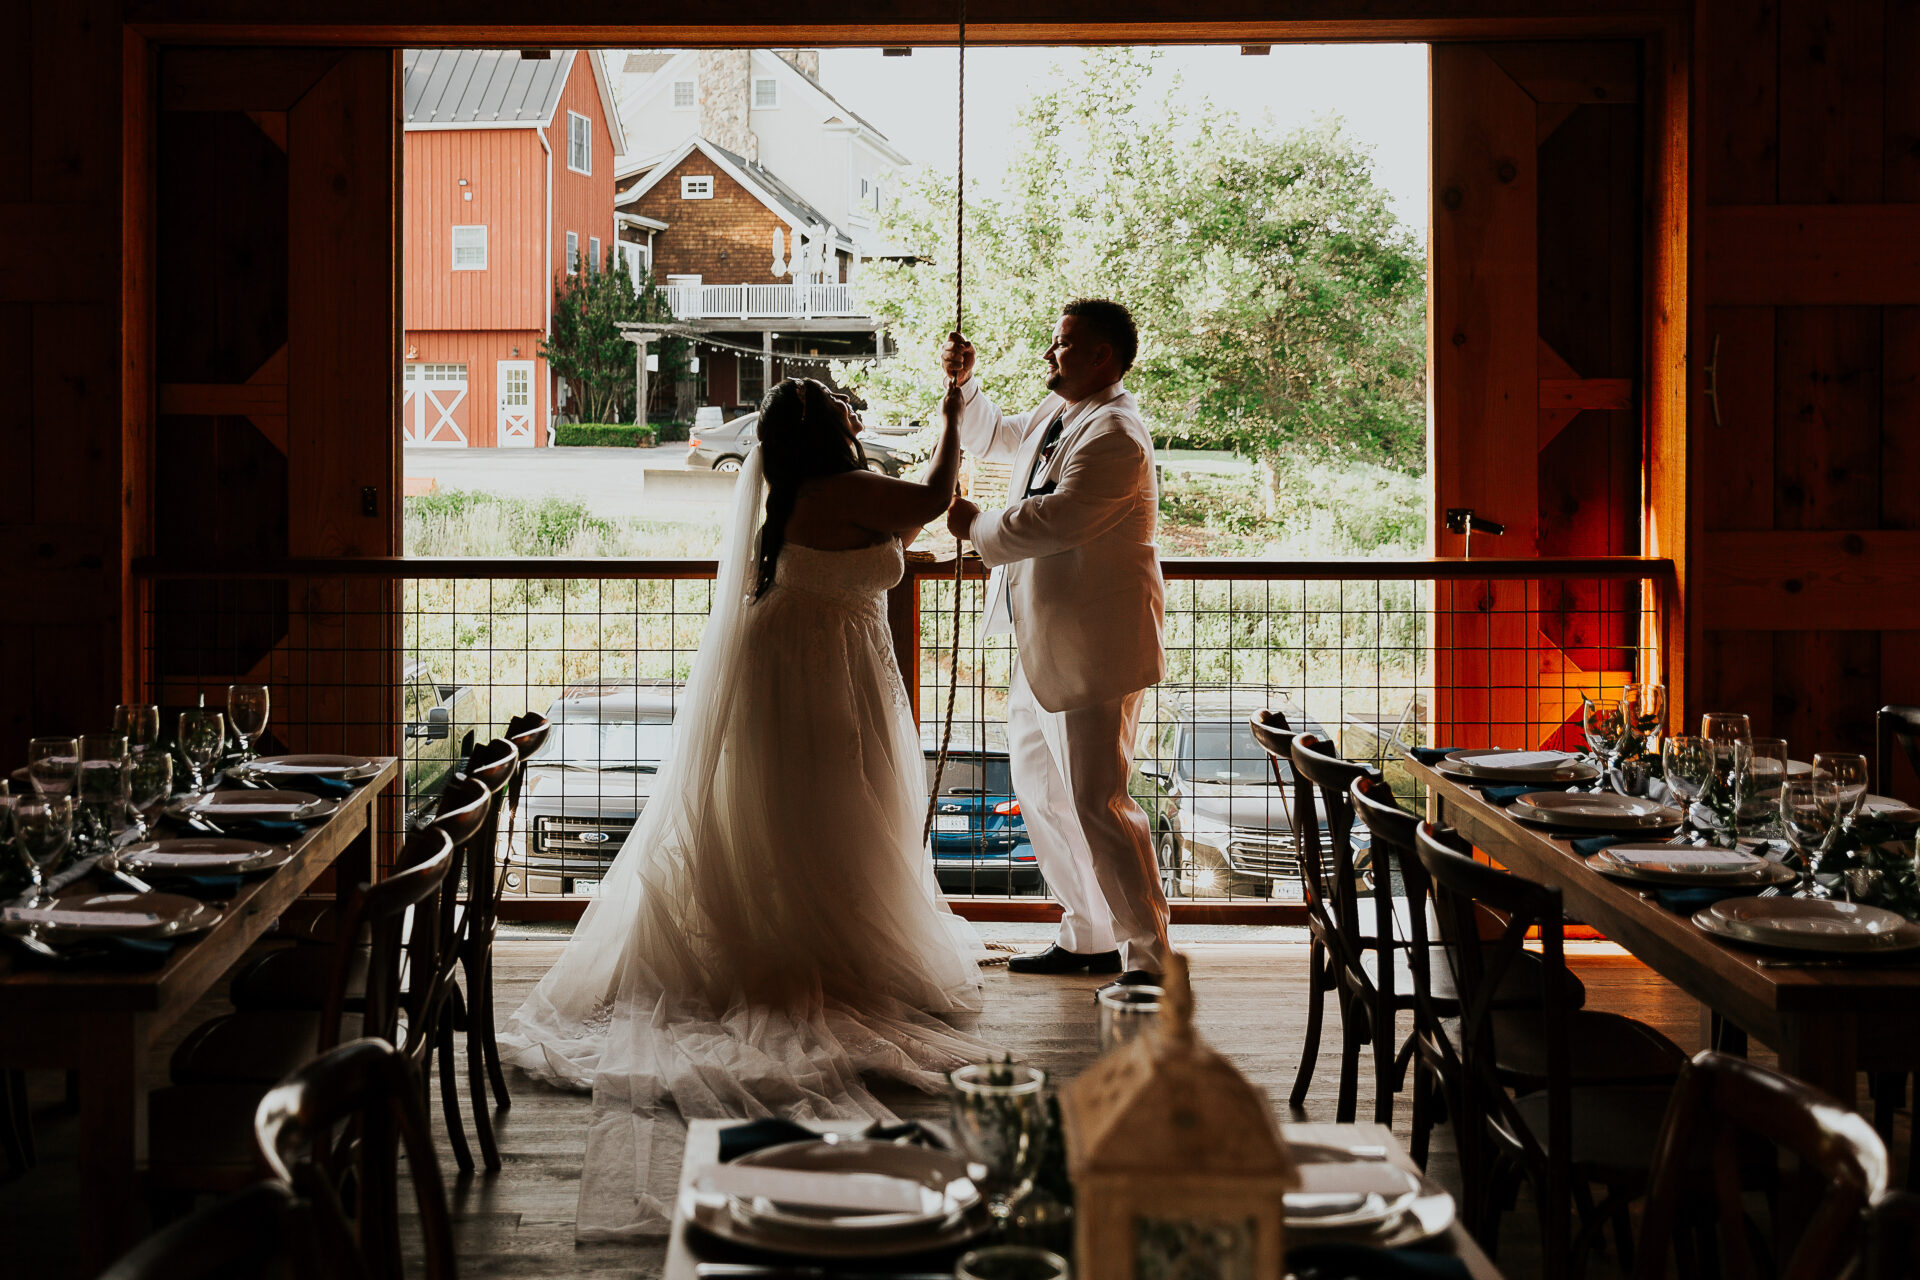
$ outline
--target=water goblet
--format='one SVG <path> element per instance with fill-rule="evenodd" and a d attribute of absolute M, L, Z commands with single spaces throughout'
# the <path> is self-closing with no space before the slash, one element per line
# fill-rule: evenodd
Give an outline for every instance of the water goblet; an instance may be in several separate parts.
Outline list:
<path fill-rule="evenodd" d="M 1588 746 L 1604 765 L 1611 763 L 1626 731 L 1621 703 L 1613 699 L 1598 699 L 1582 696 L 1582 726 Z"/>
<path fill-rule="evenodd" d="M 1745 714 L 1726 712 L 1708 712 L 1702 715 L 1701 737 L 1714 741 L 1749 743 L 1752 739 L 1750 720 Z"/>
<path fill-rule="evenodd" d="M 1071 1280 L 1070 1266 L 1063 1257 L 1047 1250 L 1025 1245 L 997 1245 L 968 1252 L 960 1258 L 955 1271 L 955 1280 Z"/>
<path fill-rule="evenodd" d="M 1739 801 L 1739 832 L 1743 835 L 1769 837 L 1779 834 L 1779 790 L 1789 775 L 1788 744 L 1786 740 L 1775 738 L 1754 738 L 1749 747 L 1749 770 Z"/>
<path fill-rule="evenodd" d="M 1738 844 L 1742 804 L 1751 786 L 1751 746 L 1749 742 L 1736 740 L 1709 740 L 1708 747 L 1712 761 L 1709 782 L 1701 801 L 1710 816 L 1713 841 L 1724 847 L 1734 847 Z"/>
<path fill-rule="evenodd" d="M 1016 1204 L 1031 1190 L 1048 1125 L 1044 1098 L 1045 1072 L 1026 1064 L 1004 1061 L 967 1064 L 949 1073 L 952 1130 L 963 1154 L 986 1169 L 979 1181 L 988 1197 L 988 1209 L 997 1226 L 1004 1228 Z"/>
<path fill-rule="evenodd" d="M 28 769 L 32 787 L 42 795 L 71 796 L 77 779 L 79 756 L 79 742 L 73 737 L 34 737 L 30 742 Z"/>
<path fill-rule="evenodd" d="M 1158 1027 L 1165 992 L 1161 987 L 1149 985 L 1114 985 L 1102 989 L 1098 996 L 1098 1036 L 1099 1052 L 1103 1055 Z"/>
<path fill-rule="evenodd" d="M 1839 788 L 1830 781 L 1806 778 L 1787 779 L 1781 788 L 1779 802 L 1782 828 L 1788 841 L 1801 859 L 1801 884 L 1795 896 L 1808 897 L 1826 897 L 1826 891 L 1815 881 L 1815 863 L 1836 823 L 1839 804 Z"/>
<path fill-rule="evenodd" d="M 130 752 L 137 753 L 157 746 L 160 735 L 160 709 L 157 705 L 121 704 L 114 708 L 113 730 L 126 736 Z"/>
<path fill-rule="evenodd" d="M 54 899 L 46 887 L 49 872 L 67 848 L 72 833 L 73 801 L 68 795 L 35 794 L 15 798 L 12 808 L 16 845 L 24 861 L 33 886 L 32 894 L 23 905 L 30 908 L 44 908 L 53 905 Z"/>
<path fill-rule="evenodd" d="M 1868 789 L 1869 767 L 1867 759 L 1863 754 L 1839 752 L 1822 752 L 1815 754 L 1811 763 L 1814 778 L 1833 782 L 1839 790 L 1840 819 L 1856 816 L 1864 804 Z"/>
<path fill-rule="evenodd" d="M 1647 754 L 1655 754 L 1665 729 L 1666 691 L 1664 684 L 1644 682 L 1625 685 L 1619 694 L 1627 732 L 1639 740 Z"/>
<path fill-rule="evenodd" d="M 1693 735 L 1672 735 L 1663 740 L 1661 756 L 1667 788 L 1684 813 L 1683 827 L 1694 840 L 1698 838 L 1694 809 L 1710 785 L 1712 778 L 1713 755 L 1707 739 Z"/>
<path fill-rule="evenodd" d="M 130 805 L 135 817 L 136 836 L 143 838 L 151 831 L 157 811 L 171 794 L 173 778 L 173 756 L 166 751 L 150 750 L 133 755 L 129 770 Z"/>
<path fill-rule="evenodd" d="M 234 684 L 227 687 L 227 719 L 239 740 L 241 760 L 251 760 L 256 753 L 250 745 L 264 733 L 269 718 L 270 698 L 268 686 L 259 684 Z"/>
<path fill-rule="evenodd" d="M 81 845 L 110 847 L 113 835 L 124 828 L 129 789 L 127 773 L 128 753 L 126 736 L 119 733 L 84 734 L 79 740 L 79 766 L 77 792 Z"/>
<path fill-rule="evenodd" d="M 192 789 L 197 792 L 206 788 L 212 767 L 220 757 L 225 741 L 225 722 L 221 713 L 203 707 L 182 711 L 179 716 L 177 741 L 190 772 Z"/>

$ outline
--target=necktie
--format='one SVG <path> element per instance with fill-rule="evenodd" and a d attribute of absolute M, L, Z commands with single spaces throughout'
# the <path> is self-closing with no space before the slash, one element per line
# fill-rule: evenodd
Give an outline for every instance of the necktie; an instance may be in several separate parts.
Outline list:
<path fill-rule="evenodd" d="M 1058 445 L 1064 430 L 1064 414 L 1056 417 L 1047 429 L 1027 479 L 1025 490 L 1026 496 L 1032 496 L 1036 493 L 1034 479 L 1049 462 Z M 1051 492 L 1051 486 L 1041 486 L 1040 492 Z"/>

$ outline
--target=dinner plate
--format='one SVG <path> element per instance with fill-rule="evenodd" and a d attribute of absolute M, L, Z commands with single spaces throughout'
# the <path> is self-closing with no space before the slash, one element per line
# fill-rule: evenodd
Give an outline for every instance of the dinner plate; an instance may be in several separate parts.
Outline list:
<path fill-rule="evenodd" d="M 202 815 L 215 819 L 249 819 L 311 821 L 329 816 L 340 807 L 340 801 L 297 790 L 227 790 L 203 793 L 180 802 L 167 811 L 177 817 Z"/>
<path fill-rule="evenodd" d="M 1356 1157 L 1352 1152 L 1336 1146 L 1296 1143 L 1289 1146 L 1306 1187 L 1285 1193 L 1283 1209 L 1286 1228 L 1309 1227 L 1319 1231 L 1344 1231 L 1376 1227 L 1392 1221 L 1405 1211 L 1420 1191 L 1420 1177 L 1387 1161 Z"/>
<path fill-rule="evenodd" d="M 1508 810 L 1516 817 L 1546 825 L 1592 830 L 1648 830 L 1677 825 L 1682 820 L 1680 811 L 1648 799 L 1608 793 L 1597 794 L 1544 791 L 1526 794 L 1515 800 Z"/>
<path fill-rule="evenodd" d="M 987 1233 L 992 1221 L 982 1206 L 924 1230 L 899 1232 L 831 1232 L 786 1229 L 774 1223 L 742 1219 L 734 1213 L 732 1197 L 701 1195 L 693 1182 L 682 1189 L 679 1211 L 686 1224 L 724 1243 L 799 1258 L 824 1259 L 880 1258 L 927 1251 L 959 1248 Z"/>
<path fill-rule="evenodd" d="M 143 894 L 113 893 L 64 896 L 50 909 L 10 907 L 0 910 L 0 924 L 14 930 L 33 928 L 40 937 L 50 939 L 96 937 L 103 935 L 148 938 L 164 938 L 204 931 L 220 921 L 224 912 L 212 904 L 184 896 L 156 892 Z"/>
<path fill-rule="evenodd" d="M 239 772 L 268 776 L 276 774 L 305 775 L 337 778 L 352 780 L 375 776 L 380 770 L 379 763 L 365 756 L 330 754 L 294 754 L 257 757 L 234 767 L 230 772 Z"/>
<path fill-rule="evenodd" d="M 1710 919 L 1712 931 L 1751 943 L 1793 950 L 1854 953 L 1902 951 L 1920 947 L 1920 927 L 1893 911 L 1868 905 L 1825 899 L 1780 897 L 1733 899 L 1713 904 L 1700 913 Z"/>
<path fill-rule="evenodd" d="M 1869 794 L 1863 798 L 1862 810 L 1870 814 L 1900 820 L 1920 821 L 1920 811 L 1903 801 L 1890 797 Z"/>
<path fill-rule="evenodd" d="M 247 873 L 277 869 L 293 857 L 293 848 L 244 839 L 195 837 L 137 842 L 120 851 L 120 861 L 132 870 L 182 874 L 207 873 Z"/>
<path fill-rule="evenodd" d="M 757 1151 L 699 1176 L 694 1183 L 698 1195 L 725 1195 L 734 1216 L 751 1226 L 801 1233 L 876 1235 L 929 1232 L 977 1207 L 982 1200 L 965 1159 L 943 1150 L 854 1139 L 833 1142 L 803 1141 Z M 911 1207 L 890 1210 L 862 1209 L 783 1201 L 775 1184 L 792 1181 L 792 1175 L 821 1175 L 852 1180 L 856 1191 L 873 1194 L 876 1199 L 901 1196 L 914 1202 Z"/>
<path fill-rule="evenodd" d="M 1512 784 L 1589 781 L 1600 776 L 1598 765 L 1561 752 L 1521 752 L 1503 749 L 1470 749 L 1451 752 L 1442 759 L 1438 768 L 1446 776 L 1483 783 L 1495 782 Z"/>
<path fill-rule="evenodd" d="M 1754 854 L 1731 850 L 1706 850 L 1681 846 L 1619 846 L 1601 850 L 1588 859 L 1589 865 L 1602 874 L 1625 881 L 1696 887 L 1758 887 L 1791 883 L 1799 877 L 1793 869 Z M 1708 862 L 1708 856 L 1738 854 L 1738 861 Z"/>

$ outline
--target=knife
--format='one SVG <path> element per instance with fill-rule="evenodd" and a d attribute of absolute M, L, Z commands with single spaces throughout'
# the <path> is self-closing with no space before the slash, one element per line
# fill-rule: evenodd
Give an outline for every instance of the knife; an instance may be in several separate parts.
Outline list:
<path fill-rule="evenodd" d="M 695 1275 L 701 1280 L 952 1280 L 950 1272 L 895 1272 L 864 1270 L 854 1271 L 802 1265 L 774 1265 L 703 1262 L 695 1265 Z"/>

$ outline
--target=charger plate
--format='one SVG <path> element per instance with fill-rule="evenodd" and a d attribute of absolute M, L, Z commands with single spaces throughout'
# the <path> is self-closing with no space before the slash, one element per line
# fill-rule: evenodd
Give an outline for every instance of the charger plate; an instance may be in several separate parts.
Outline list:
<path fill-rule="evenodd" d="M 180 818 L 201 815 L 217 820 L 317 821 L 329 816 L 340 808 L 340 801 L 297 790 L 228 790 L 202 793 L 168 807 L 168 815 Z"/>
<path fill-rule="evenodd" d="M 1544 825 L 1586 830 L 1645 831 L 1675 826 L 1682 820 L 1680 811 L 1648 799 L 1607 793 L 1597 794 L 1543 791 L 1526 794 L 1514 801 L 1509 810 L 1515 817 Z"/>
<path fill-rule="evenodd" d="M 1685 847 L 1640 846 L 1633 848 L 1616 847 L 1601 850 L 1588 859 L 1588 864 L 1604 875 L 1624 881 L 1660 884 L 1677 887 L 1763 887 L 1794 882 L 1799 876 L 1793 869 L 1754 854 L 1744 854 L 1743 861 L 1714 864 L 1688 861 L 1687 854 L 1699 852 Z M 1628 853 L 1648 855 L 1644 860 L 1632 860 L 1621 856 Z M 1654 860 L 1661 853 L 1670 854 L 1670 860 Z"/>
<path fill-rule="evenodd" d="M 141 938 L 165 938 L 201 932 L 220 922 L 224 911 L 210 903 L 179 895 L 153 892 L 143 894 L 121 893 L 85 894 L 62 897 L 54 907 L 42 910 L 9 907 L 0 912 L 0 927 L 19 932 L 32 927 L 39 936 L 48 940 L 75 939 L 107 935 Z"/>
<path fill-rule="evenodd" d="M 293 856 L 292 846 L 275 845 L 253 840 L 209 837 L 190 837 L 139 842 L 128 846 L 119 853 L 120 860 L 132 870 L 180 874 L 243 874 L 273 870 L 286 864 Z"/>
<path fill-rule="evenodd" d="M 1920 949 L 1920 926 L 1891 911 L 1869 905 L 1822 899 L 1775 897 L 1734 899 L 1715 903 L 1694 915 L 1696 925 L 1716 935 L 1751 944 L 1788 950 L 1849 954 L 1879 954 Z"/>
<path fill-rule="evenodd" d="M 885 1142 L 854 1139 L 834 1141 L 800 1141 L 753 1152 L 695 1178 L 696 1193 L 727 1195 L 733 1214 L 751 1226 L 806 1233 L 875 1235 L 925 1233 L 980 1206 L 982 1196 L 971 1177 L 968 1162 L 951 1152 Z M 918 1189 L 919 1207 L 909 1211 L 877 1212 L 788 1203 L 763 1195 L 747 1196 L 715 1187 L 727 1177 L 726 1170 L 772 1170 L 805 1174 L 878 1175 Z"/>
<path fill-rule="evenodd" d="M 1353 1165 L 1380 1186 L 1364 1191 L 1326 1193 L 1319 1195 L 1298 1191 L 1286 1193 L 1283 1210 L 1285 1225 L 1290 1232 L 1300 1227 L 1322 1231 L 1342 1231 L 1377 1228 L 1398 1218 L 1411 1204 L 1420 1191 L 1419 1177 L 1387 1161 L 1356 1156 L 1350 1151 L 1336 1146 L 1317 1144 L 1289 1144 L 1294 1159 L 1300 1166 Z"/>
<path fill-rule="evenodd" d="M 380 771 L 379 763 L 366 756 L 331 754 L 294 754 L 257 757 L 235 766 L 230 772 L 266 776 L 278 774 L 319 776 L 354 780 L 374 776 Z"/>
<path fill-rule="evenodd" d="M 1600 767 L 1559 752 L 1559 763 L 1530 766 L 1505 766 L 1500 763 L 1503 759 L 1536 757 L 1546 753 L 1536 752 L 1520 752 L 1504 749 L 1465 749 L 1448 753 L 1436 767 L 1443 775 L 1462 781 L 1516 784 L 1539 783 L 1572 783 L 1590 781 L 1600 775 Z"/>

